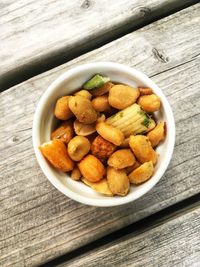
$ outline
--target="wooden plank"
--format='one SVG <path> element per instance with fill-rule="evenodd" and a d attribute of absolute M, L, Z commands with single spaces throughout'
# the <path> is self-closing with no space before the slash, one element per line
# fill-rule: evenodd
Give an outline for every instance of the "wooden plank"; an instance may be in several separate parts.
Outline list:
<path fill-rule="evenodd" d="M 184 0 L 180 1 L 176 0 L 136 0 L 132 1 L 126 0 L 120 0 L 116 1 L 108 0 L 97 1 L 93 0 L 78 0 L 68 1 L 62 0 L 58 1 L 34 0 L 19 1 L 7 0 L 0 3 L 0 49 L 1 53 L 0 58 L 0 89 L 6 88 L 10 85 L 15 84 L 18 80 L 22 81 L 43 71 L 65 62 L 70 58 L 72 59 L 75 55 L 92 48 L 95 44 L 111 40 L 125 30 L 133 29 L 157 17 L 192 4 L 197 1 L 191 0 Z"/>
<path fill-rule="evenodd" d="M 72 260 L 56 266 L 63 267 L 71 266 L 75 267 L 88 266 L 88 267 L 97 266 L 111 267 L 114 266 L 127 267 L 125 266 L 144 267 L 144 266 L 153 267 L 159 266 L 166 267 L 192 267 L 199 266 L 200 260 L 200 207 L 191 210 L 186 213 L 182 213 L 165 221 L 161 221 L 159 224 L 149 228 L 139 233 L 132 233 L 97 249 L 95 248 L 80 257 L 76 257 Z"/>
<path fill-rule="evenodd" d="M 189 8 L 146 27 L 68 63 L 41 75 L 35 77 L 0 94 L 0 112 L 1 116 L 0 135 L 0 149 L 1 153 L 0 170 L 1 183 L 0 188 L 0 260 L 3 266 L 34 266 L 59 256 L 129 224 L 200 192 L 199 167 L 200 152 L 199 133 L 199 126 L 200 114 L 198 109 L 200 96 L 199 85 L 199 72 L 200 30 L 196 27 L 199 21 L 200 5 Z M 42 173 L 36 161 L 32 146 L 31 135 L 32 119 L 38 99 L 52 81 L 60 74 L 72 67 L 89 61 L 98 61 L 100 60 L 110 60 L 133 66 L 152 76 L 155 82 L 161 87 L 171 103 L 175 117 L 177 130 L 176 143 L 173 159 L 166 173 L 157 186 L 146 195 L 137 201 L 124 206 L 111 208 L 98 208 L 81 205 L 69 199 L 52 187 Z"/>

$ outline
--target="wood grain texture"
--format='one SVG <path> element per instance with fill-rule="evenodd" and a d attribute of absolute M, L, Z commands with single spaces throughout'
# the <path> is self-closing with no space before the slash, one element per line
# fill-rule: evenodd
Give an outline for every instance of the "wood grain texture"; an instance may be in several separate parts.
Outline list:
<path fill-rule="evenodd" d="M 0 149 L 1 153 L 0 170 L 0 261 L 3 266 L 36 266 L 40 263 L 48 261 L 129 224 L 200 192 L 200 182 L 199 177 L 200 169 L 199 162 L 200 158 L 199 125 L 200 118 L 199 107 L 200 92 L 199 87 L 200 83 L 199 74 L 200 30 L 195 26 L 199 23 L 200 5 L 196 5 L 150 25 L 68 63 L 41 75 L 35 77 L 0 94 L 0 112 L 1 116 L 0 133 Z M 123 63 L 137 68 L 149 75 L 161 87 L 171 103 L 176 121 L 176 144 L 173 159 L 166 173 L 157 186 L 146 195 L 139 200 L 122 207 L 106 208 L 98 208 L 81 205 L 69 199 L 57 191 L 47 180 L 42 173 L 36 161 L 32 147 L 31 132 L 33 117 L 36 105 L 40 97 L 50 83 L 59 75 L 68 69 L 85 62 L 99 61 L 100 60 L 108 60 Z"/>
<path fill-rule="evenodd" d="M 119 1 L 105 0 L 100 1 L 92 0 L 77 0 L 69 1 L 61 0 L 57 1 L 51 0 L 29 0 L 23 1 L 3 0 L 0 4 L 0 49 L 1 53 L 0 58 L 0 89 L 4 87 L 6 82 L 12 84 L 11 79 L 20 76 L 22 80 L 29 75 L 28 72 L 35 73 L 31 67 L 35 69 L 47 69 L 47 65 L 54 66 L 60 62 L 65 62 L 75 54 L 80 53 L 80 51 L 88 50 L 94 43 L 99 43 L 105 40 L 110 40 L 119 33 L 130 28 L 132 29 L 156 17 L 171 11 L 192 4 L 195 0 L 184 0 L 180 1 L 176 0 L 136 0 L 132 1 L 126 0 L 117 0 Z"/>
<path fill-rule="evenodd" d="M 60 267 L 64 267 L 71 266 L 75 267 L 88 266 L 88 267 L 99 266 L 109 267 L 116 266 L 124 267 L 128 266 L 139 267 L 156 267 L 160 266 L 167 267 L 198 267 L 200 262 L 200 205 L 199 207 L 189 211 L 186 213 L 182 213 L 175 217 L 163 222 L 162 221 L 157 225 L 146 229 L 139 233 L 130 234 L 97 249 L 94 249 L 82 256 L 58 265 Z"/>

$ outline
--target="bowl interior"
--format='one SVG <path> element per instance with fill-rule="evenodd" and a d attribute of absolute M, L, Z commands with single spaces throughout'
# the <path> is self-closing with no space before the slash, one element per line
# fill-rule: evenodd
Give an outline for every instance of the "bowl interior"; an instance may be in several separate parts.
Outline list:
<path fill-rule="evenodd" d="M 173 135 L 175 134 L 168 130 L 173 126 L 173 118 L 170 106 L 162 92 L 151 80 L 141 73 L 131 68 L 112 63 L 108 64 L 98 64 L 87 64 L 67 72 L 53 83 L 44 94 L 38 105 L 34 120 L 33 139 L 35 152 L 39 163 L 43 171 L 49 180 L 62 192 L 73 199 L 86 204 L 100 206 L 112 206 L 127 203 L 141 196 L 154 186 L 162 176 L 170 160 L 173 149 Z M 84 82 L 97 73 L 110 77 L 112 81 L 129 85 L 134 87 L 143 86 L 151 87 L 156 94 L 161 98 L 162 104 L 161 110 L 155 114 L 157 121 L 165 121 L 167 126 L 167 134 L 165 139 L 156 150 L 160 156 L 155 167 L 155 172 L 152 178 L 145 183 L 138 186 L 131 185 L 130 193 L 124 197 L 107 197 L 97 193 L 81 182 L 74 181 L 69 178 L 68 174 L 57 171 L 47 162 L 41 154 L 38 148 L 39 145 L 50 140 L 50 134 L 53 128 L 55 128 L 56 120 L 53 115 L 53 111 L 56 101 L 60 96 L 73 94 L 76 90 L 80 89 Z"/>

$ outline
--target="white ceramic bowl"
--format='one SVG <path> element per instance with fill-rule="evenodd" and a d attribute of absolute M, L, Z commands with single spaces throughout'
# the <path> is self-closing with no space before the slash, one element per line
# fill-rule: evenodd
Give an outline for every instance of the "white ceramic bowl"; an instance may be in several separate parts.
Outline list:
<path fill-rule="evenodd" d="M 121 64 L 109 62 L 97 62 L 81 65 L 79 66 L 67 71 L 55 80 L 44 93 L 39 102 L 35 114 L 33 124 L 33 144 L 36 156 L 39 164 L 44 173 L 49 180 L 57 189 L 70 198 L 82 203 L 95 206 L 114 206 L 123 204 L 134 201 L 145 194 L 160 180 L 166 170 L 172 156 L 175 139 L 175 126 L 174 119 L 171 108 L 166 98 L 161 90 L 154 82 L 141 72 L 132 68 Z M 78 89 L 90 78 L 97 73 L 110 77 L 112 81 L 127 84 L 131 86 L 144 86 L 152 88 L 155 93 L 161 98 L 162 106 L 161 110 L 155 114 L 158 121 L 165 121 L 167 126 L 167 133 L 164 142 L 156 149 L 160 156 L 156 165 L 154 174 L 150 180 L 138 186 L 132 186 L 128 195 L 124 197 L 109 197 L 98 194 L 84 184 L 70 179 L 66 173 L 59 172 L 50 165 L 43 156 L 38 148 L 41 144 L 50 140 L 50 134 L 54 126 L 56 121 L 53 115 L 53 110 L 57 99 L 61 96 L 71 94 Z"/>

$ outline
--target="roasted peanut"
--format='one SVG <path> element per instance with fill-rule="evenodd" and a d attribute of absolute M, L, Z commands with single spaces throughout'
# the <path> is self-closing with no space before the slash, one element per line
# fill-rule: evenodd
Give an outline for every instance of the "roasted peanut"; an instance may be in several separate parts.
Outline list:
<path fill-rule="evenodd" d="M 82 136 L 75 136 L 73 139 L 72 138 L 68 144 L 68 153 L 71 159 L 73 159 L 75 161 L 79 161 L 89 152 L 90 148 L 90 143 L 86 137 Z"/>
<path fill-rule="evenodd" d="M 157 155 L 153 148 L 152 148 L 151 144 L 149 140 L 146 136 L 140 135 L 132 136 L 134 135 L 130 136 L 129 144 L 137 159 L 142 163 L 150 161 L 152 161 L 154 165 L 155 164 L 157 160 Z"/>
<path fill-rule="evenodd" d="M 54 112 L 55 117 L 61 120 L 67 120 L 73 116 L 73 114 L 69 108 L 69 100 L 70 96 L 64 96 L 62 97 L 57 100 Z"/>
<path fill-rule="evenodd" d="M 90 182 L 97 182 L 101 180 L 105 174 L 105 170 L 104 166 L 99 159 L 92 155 L 87 155 L 86 157 L 82 159 L 78 165 L 79 169 L 80 169 L 81 173 L 85 179 L 86 179 Z"/>
<path fill-rule="evenodd" d="M 108 100 L 110 105 L 115 108 L 120 109 L 120 110 L 125 108 L 131 105 L 136 102 L 136 101 L 139 96 L 139 91 L 137 88 L 133 88 L 129 86 L 120 84 L 116 85 L 115 85 L 110 89 L 109 94 Z"/>
<path fill-rule="evenodd" d="M 146 181 L 153 175 L 154 169 L 152 161 L 150 161 L 142 164 L 142 165 L 131 172 L 128 177 L 129 177 L 130 182 L 134 184 L 138 184 L 142 183 Z"/>
<path fill-rule="evenodd" d="M 129 180 L 126 174 L 125 170 L 118 170 L 112 167 L 108 167 L 107 170 L 107 177 L 108 185 L 110 189 L 113 194 L 114 195 L 118 195 L 123 196 L 127 195 L 128 191 L 129 191 L 130 185 Z"/>
<path fill-rule="evenodd" d="M 152 131 L 148 132 L 147 137 L 148 137 L 150 142 L 151 142 L 152 147 L 156 147 L 165 137 L 165 123 L 163 122 L 158 123 L 157 125 Z"/>
<path fill-rule="evenodd" d="M 91 94 L 96 97 L 99 96 L 103 95 L 109 92 L 109 91 L 112 87 L 113 85 L 114 87 L 114 84 L 110 82 L 105 83 L 102 87 L 101 85 L 101 87 L 90 90 Z"/>
<path fill-rule="evenodd" d="M 107 179 L 103 178 L 103 179 L 97 182 L 89 182 L 87 179 L 83 178 L 82 179 L 82 180 L 85 184 L 89 186 L 94 190 L 99 193 L 109 196 L 112 196 L 113 195 L 110 189 L 109 190 Z"/>
<path fill-rule="evenodd" d="M 95 132 L 96 130 L 96 126 L 93 122 L 93 124 L 85 124 L 81 122 L 80 122 L 77 120 L 75 120 L 74 123 L 74 129 L 76 134 L 79 135 L 83 136 L 87 136 Z"/>
<path fill-rule="evenodd" d="M 135 162 L 135 158 L 133 154 L 130 149 L 122 149 L 118 150 L 111 155 L 108 160 L 108 165 L 117 169 L 121 169 L 125 168 L 129 166 L 132 166 Z"/>
<path fill-rule="evenodd" d="M 127 174 L 129 174 L 130 173 L 141 165 L 141 163 L 140 163 L 136 160 L 134 164 L 132 166 L 125 168 Z"/>
<path fill-rule="evenodd" d="M 144 111 L 149 112 L 154 112 L 159 110 L 161 105 L 160 99 L 157 95 L 153 94 L 149 95 L 144 95 L 140 97 L 139 96 L 138 103 L 141 107 L 142 107 Z"/>
<path fill-rule="evenodd" d="M 68 154 L 67 149 L 65 145 L 62 141 L 58 140 L 52 140 L 52 141 L 45 143 L 39 147 L 40 150 L 46 159 L 56 168 L 64 172 L 67 172 L 72 170 L 74 165 L 73 161 L 71 159 Z"/>
<path fill-rule="evenodd" d="M 74 95 L 77 96 L 77 95 L 80 96 L 87 98 L 89 100 L 91 100 L 92 96 L 88 91 L 89 90 L 83 90 L 85 89 L 81 90 L 75 93 Z"/>
<path fill-rule="evenodd" d="M 105 139 L 110 142 L 118 146 L 121 145 L 124 140 L 124 136 L 122 132 L 118 129 L 104 122 L 99 122 L 98 124 L 97 122 L 96 128 L 97 132 Z"/>
<path fill-rule="evenodd" d="M 93 140 L 91 147 L 91 151 L 94 156 L 95 156 L 103 162 L 105 162 L 109 156 L 113 153 L 116 148 L 116 146 L 103 138 L 99 135 Z"/>
<path fill-rule="evenodd" d="M 151 88 L 145 87 L 138 87 L 138 88 L 140 92 L 141 97 L 143 95 L 149 95 L 153 94 L 153 90 Z"/>
<path fill-rule="evenodd" d="M 71 177 L 72 179 L 77 181 L 80 180 L 81 176 L 81 173 L 77 165 L 75 165 L 75 166 L 71 173 Z"/>
<path fill-rule="evenodd" d="M 93 107 L 92 106 L 91 101 L 86 98 L 87 97 L 77 96 L 71 96 L 69 99 L 69 107 L 79 121 L 83 123 L 88 124 L 94 123 L 97 119 L 97 114 Z"/>
<path fill-rule="evenodd" d="M 52 132 L 51 137 L 52 140 L 57 139 L 58 139 L 66 143 L 67 144 L 72 138 L 74 133 L 72 123 L 71 121 L 67 121 L 61 124 L 57 129 Z"/>
<path fill-rule="evenodd" d="M 105 112 L 110 110 L 111 108 L 108 102 L 108 96 L 106 95 L 101 96 L 97 97 L 92 100 L 92 105 L 95 110 L 99 112 Z"/>

